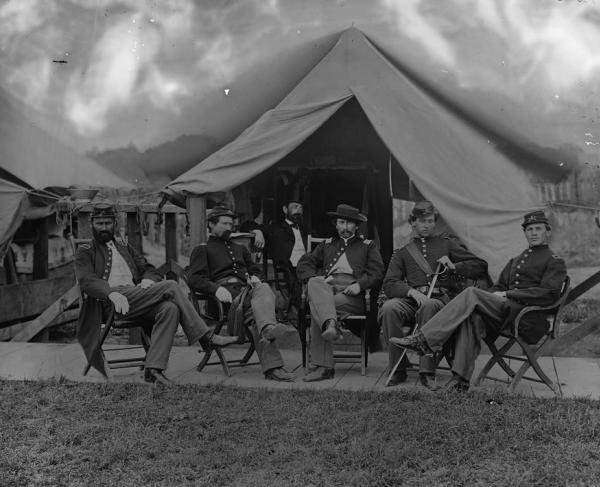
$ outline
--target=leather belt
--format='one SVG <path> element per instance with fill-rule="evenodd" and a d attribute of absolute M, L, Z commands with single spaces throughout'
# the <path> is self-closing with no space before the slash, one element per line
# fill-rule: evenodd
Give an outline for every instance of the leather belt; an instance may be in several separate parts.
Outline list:
<path fill-rule="evenodd" d="M 435 287 L 433 290 L 432 295 L 437 295 L 446 294 L 447 292 L 448 291 L 444 288 Z M 429 291 L 429 286 L 421 286 L 413 288 L 420 292 L 426 295 Z"/>
<path fill-rule="evenodd" d="M 241 278 L 235 277 L 228 277 L 217 280 L 216 284 L 219 285 L 227 284 L 240 283 L 246 283 Z"/>

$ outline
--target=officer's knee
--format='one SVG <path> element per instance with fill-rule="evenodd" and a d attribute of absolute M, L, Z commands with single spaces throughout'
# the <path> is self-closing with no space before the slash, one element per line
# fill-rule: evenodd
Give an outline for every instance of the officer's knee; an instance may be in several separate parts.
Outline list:
<path fill-rule="evenodd" d="M 167 317 L 175 319 L 179 321 L 180 312 L 179 308 L 174 302 L 170 301 L 163 301 L 160 306 L 158 314 L 164 317 Z"/>

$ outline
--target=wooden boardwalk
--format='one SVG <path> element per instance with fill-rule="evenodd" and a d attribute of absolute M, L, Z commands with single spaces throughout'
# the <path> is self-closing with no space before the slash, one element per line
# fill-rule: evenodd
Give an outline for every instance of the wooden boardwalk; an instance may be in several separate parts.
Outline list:
<path fill-rule="evenodd" d="M 265 380 L 258 365 L 232 369 L 232 378 L 225 377 L 220 365 L 208 366 L 200 373 L 195 369 L 200 357 L 197 346 L 187 347 L 173 347 L 167 375 L 177 384 L 219 385 L 250 388 L 319 390 L 326 389 L 387 392 L 392 393 L 399 390 L 415 388 L 426 390 L 417 384 L 417 373 L 410 373 L 408 383 L 389 388 L 384 387 L 387 359 L 387 352 L 371 353 L 366 376 L 361 376 L 359 364 L 337 364 L 335 379 L 312 383 L 306 383 L 301 380 L 303 374 L 299 349 L 283 349 L 282 353 L 288 370 L 295 369 L 296 381 L 291 383 L 281 383 Z M 85 364 L 84 354 L 78 344 L 0 342 L 0 378 L 7 380 L 39 380 L 62 379 L 78 382 L 102 382 L 106 380 L 93 369 L 85 378 L 82 374 Z M 587 397 L 600 400 L 600 360 L 592 358 L 542 357 L 541 366 L 554 378 L 558 377 L 564 397 Z M 110 370 L 110 381 L 140 383 L 144 382 L 142 372 L 137 368 Z M 518 392 L 539 397 L 553 397 L 552 392 L 543 385 L 524 381 L 518 388 Z M 226 354 L 231 357 L 241 357 L 244 349 L 229 347 Z M 499 383 L 488 381 L 479 389 L 487 390 L 504 386 Z M 439 371 L 440 383 L 444 383 L 450 375 L 448 371 Z M 486 358 L 482 355 L 477 362 L 476 374 Z M 502 378 L 502 372 L 497 371 L 498 376 Z"/>

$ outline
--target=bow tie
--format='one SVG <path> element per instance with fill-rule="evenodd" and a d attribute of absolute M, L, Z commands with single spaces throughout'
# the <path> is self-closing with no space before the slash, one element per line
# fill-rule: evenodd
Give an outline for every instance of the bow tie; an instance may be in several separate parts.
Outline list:
<path fill-rule="evenodd" d="M 299 229 L 299 228 L 298 224 L 294 223 L 289 226 L 293 229 Z"/>

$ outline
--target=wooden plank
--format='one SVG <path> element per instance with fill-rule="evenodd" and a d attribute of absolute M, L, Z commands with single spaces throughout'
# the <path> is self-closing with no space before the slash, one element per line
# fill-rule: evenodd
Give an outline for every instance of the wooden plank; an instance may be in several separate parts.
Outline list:
<path fill-rule="evenodd" d="M 128 203 L 118 203 L 118 211 L 126 213 L 137 213 L 139 207 L 145 213 L 155 214 L 159 212 L 158 205 L 156 204 L 145 204 L 139 205 Z M 172 204 L 165 204 L 160 211 L 165 214 L 185 214 L 187 210 Z M 92 212 L 94 204 L 84 204 L 78 211 L 79 214 L 88 214 Z"/>
<path fill-rule="evenodd" d="M 61 325 L 72 322 L 77 320 L 79 313 L 79 309 L 70 309 L 72 310 L 67 310 L 62 313 L 48 325 L 48 328 Z M 30 322 L 25 322 L 0 329 L 0 341 L 6 341 L 10 340 L 27 327 Z"/>
<path fill-rule="evenodd" d="M 193 248 L 207 240 L 206 202 L 205 197 L 195 196 L 188 196 L 186 199 L 186 203 L 188 211 L 190 227 L 190 248 Z"/>
<path fill-rule="evenodd" d="M 550 354 L 554 355 L 562 351 L 596 330 L 600 327 L 600 316 L 596 316 L 588 319 L 578 326 L 561 336 L 560 336 L 554 341 L 550 350 Z"/>
<path fill-rule="evenodd" d="M 80 298 L 79 285 L 74 285 L 57 300 L 52 303 L 46 310 L 33 320 L 27 323 L 23 330 L 14 337 L 13 337 L 11 341 L 28 341 L 44 329 L 66 309 Z"/>
<path fill-rule="evenodd" d="M 69 265 L 62 268 L 60 273 L 51 278 L 8 285 L 0 287 L 0 309 L 2 312 L 0 317 L 1 323 L 9 324 L 18 320 L 23 320 L 38 315 L 75 283 L 75 277 L 73 267 Z M 51 272 L 58 271 L 56 269 Z"/>
<path fill-rule="evenodd" d="M 48 218 L 44 218 L 37 220 L 37 238 L 33 247 L 33 267 L 32 276 L 34 280 L 48 278 L 48 273 L 49 269 L 48 262 L 49 249 L 48 234 Z"/>
<path fill-rule="evenodd" d="M 566 301 L 567 304 L 573 301 L 589 290 L 600 282 L 600 270 L 594 274 L 586 279 L 576 286 L 571 290 L 568 297 Z"/>

